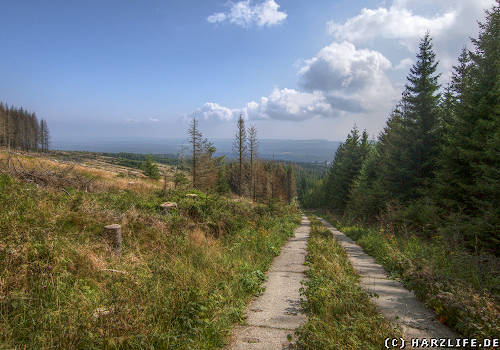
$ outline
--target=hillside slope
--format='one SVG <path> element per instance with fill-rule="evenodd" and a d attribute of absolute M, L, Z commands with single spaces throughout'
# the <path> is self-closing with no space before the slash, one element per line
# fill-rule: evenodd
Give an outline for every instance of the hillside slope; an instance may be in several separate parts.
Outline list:
<path fill-rule="evenodd" d="M 241 320 L 243 308 L 252 295 L 259 292 L 264 273 L 301 218 L 294 208 L 281 205 L 267 206 L 194 192 L 198 197 L 186 197 L 187 189 L 162 192 L 160 182 L 138 178 L 129 186 L 130 180 L 110 171 L 74 167 L 60 174 L 75 179 L 92 178 L 92 188 L 79 188 L 78 182 L 63 187 L 50 183 L 28 183 L 10 175 L 4 165 L 0 181 L 0 343 L 9 348 L 135 348 L 208 349 L 223 346 L 232 323 Z M 121 258 L 115 255 L 103 233 L 103 226 L 114 223 L 122 225 L 123 251 Z M 14 166 L 47 171 L 68 167 L 49 160 L 21 156 Z M 159 205 L 165 201 L 176 202 L 179 206 L 166 216 L 159 209 Z"/>

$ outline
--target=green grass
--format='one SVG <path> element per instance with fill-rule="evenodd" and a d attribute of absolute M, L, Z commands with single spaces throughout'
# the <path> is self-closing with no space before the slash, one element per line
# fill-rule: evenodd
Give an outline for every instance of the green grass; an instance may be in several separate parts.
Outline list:
<path fill-rule="evenodd" d="M 312 219 L 311 236 L 307 245 L 308 249 L 307 263 L 309 267 L 307 274 L 307 280 L 304 284 L 303 295 L 307 298 L 304 305 L 308 316 L 308 321 L 297 332 L 299 338 L 298 345 L 305 349 L 382 349 L 386 337 L 399 337 L 399 331 L 392 326 L 377 310 L 375 306 L 370 300 L 370 295 L 359 286 L 359 276 L 353 269 L 343 248 L 332 238 L 332 234 L 317 219 Z"/>
<path fill-rule="evenodd" d="M 265 272 L 300 220 L 298 213 L 287 206 L 270 207 L 232 202 L 222 197 L 199 194 L 199 199 L 186 198 L 183 191 L 141 193 L 117 189 L 99 193 L 85 193 L 69 189 L 70 196 L 60 191 L 39 188 L 0 174 L 0 348 L 39 349 L 59 348 L 82 349 L 211 349 L 223 346 L 233 324 L 241 320 L 245 305 L 254 294 L 259 293 Z M 120 222 L 123 232 L 123 254 L 121 258 L 114 256 L 103 234 L 103 225 Z M 167 216 L 158 211 L 158 204 L 172 200 L 178 203 L 178 210 Z"/>
<path fill-rule="evenodd" d="M 464 250 L 449 244 L 444 239 L 437 237 L 425 240 L 415 235 L 399 235 L 380 229 L 348 224 L 330 214 L 321 215 L 344 233 L 353 239 L 390 272 L 393 277 L 400 279 L 407 288 L 414 291 L 418 298 L 423 301 L 438 314 L 440 320 L 448 325 L 464 337 L 482 339 L 500 336 L 500 281 L 498 259 L 492 257 L 487 261 L 480 261 L 479 257 L 472 255 Z"/>

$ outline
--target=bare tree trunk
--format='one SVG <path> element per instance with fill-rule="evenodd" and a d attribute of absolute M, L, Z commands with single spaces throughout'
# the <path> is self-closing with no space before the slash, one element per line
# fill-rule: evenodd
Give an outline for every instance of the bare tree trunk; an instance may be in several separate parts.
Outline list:
<path fill-rule="evenodd" d="M 239 195 L 243 195 L 243 167 L 246 156 L 247 148 L 247 138 L 245 124 L 242 114 L 240 116 L 237 123 L 237 132 L 235 137 L 235 141 L 233 146 L 238 156 L 239 165 L 238 182 L 238 189 Z"/>
<path fill-rule="evenodd" d="M 198 123 L 197 118 L 193 116 L 190 127 L 188 133 L 190 136 L 190 142 L 192 145 L 192 187 L 196 187 L 198 183 L 198 162 L 201 149 L 201 140 L 202 136 L 198 128 Z"/>

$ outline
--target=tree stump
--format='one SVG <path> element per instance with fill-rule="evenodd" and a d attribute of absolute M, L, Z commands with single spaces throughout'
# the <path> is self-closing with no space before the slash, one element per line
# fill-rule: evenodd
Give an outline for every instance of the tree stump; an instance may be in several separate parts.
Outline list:
<path fill-rule="evenodd" d="M 111 242 L 112 247 L 114 252 L 117 256 L 121 256 L 122 248 L 122 241 L 121 226 L 118 224 L 112 224 L 104 227 L 105 233 L 107 237 Z"/>
<path fill-rule="evenodd" d="M 160 203 L 160 208 L 164 214 L 169 214 L 171 210 L 178 208 L 177 203 L 171 202 L 166 202 L 161 204 Z"/>

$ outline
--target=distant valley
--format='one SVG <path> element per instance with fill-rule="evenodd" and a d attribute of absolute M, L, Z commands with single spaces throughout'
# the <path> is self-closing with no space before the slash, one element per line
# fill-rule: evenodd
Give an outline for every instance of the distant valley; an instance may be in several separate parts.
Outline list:
<path fill-rule="evenodd" d="M 163 154 L 172 154 L 176 155 L 181 153 L 183 148 L 188 148 L 187 140 L 183 138 L 171 138 L 167 139 L 151 138 L 135 138 L 131 139 L 89 140 L 84 142 L 76 142 L 69 140 L 54 140 L 53 145 L 53 149 L 98 152 L 121 152 L 140 153 Z M 262 139 L 259 145 L 259 157 L 266 159 L 272 159 L 299 162 L 329 162 L 332 160 L 340 142 L 336 141 L 320 140 L 296 140 Z M 211 139 L 217 149 L 216 155 L 220 156 L 225 155 L 229 158 L 233 158 L 232 139 Z"/>

